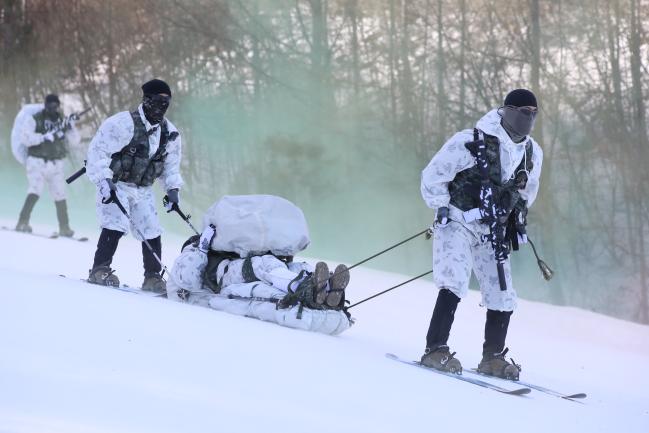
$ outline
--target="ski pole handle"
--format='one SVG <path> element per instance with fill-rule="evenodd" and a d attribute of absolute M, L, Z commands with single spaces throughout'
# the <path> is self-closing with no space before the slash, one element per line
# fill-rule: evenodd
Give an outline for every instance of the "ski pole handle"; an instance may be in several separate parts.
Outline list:
<path fill-rule="evenodd" d="M 196 235 L 200 235 L 200 234 L 193 225 L 190 221 L 191 215 L 186 215 L 182 212 L 177 203 L 172 203 L 171 208 L 168 207 L 169 201 L 168 196 L 165 195 L 163 198 L 163 205 L 168 209 L 167 213 L 174 211 L 183 219 L 195 233 Z"/>

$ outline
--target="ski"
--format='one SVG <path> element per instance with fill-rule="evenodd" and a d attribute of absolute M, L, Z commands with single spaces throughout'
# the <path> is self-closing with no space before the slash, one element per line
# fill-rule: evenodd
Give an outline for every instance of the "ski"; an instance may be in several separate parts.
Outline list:
<path fill-rule="evenodd" d="M 70 236 L 72 237 L 65 236 L 61 236 L 58 232 L 54 232 L 53 234 L 49 236 L 49 238 L 54 239 L 67 239 L 80 242 L 85 242 L 89 240 L 89 238 L 87 237 L 82 237 Z"/>
<path fill-rule="evenodd" d="M 492 378 L 497 380 L 506 382 L 513 383 L 533 389 L 550 395 L 568 400 L 574 401 L 574 399 L 583 399 L 587 397 L 586 393 L 565 394 L 542 386 L 518 380 L 519 381 L 515 381 L 511 380 L 483 374 L 477 371 L 477 369 L 472 369 L 465 371 L 468 373 L 476 376 Z"/>
<path fill-rule="evenodd" d="M 161 298 L 166 298 L 166 293 L 156 293 L 154 292 L 141 290 L 140 288 L 132 287 L 124 284 L 120 284 L 120 286 L 106 286 L 89 283 L 86 279 L 80 279 L 78 280 L 98 287 L 103 287 L 117 290 L 121 291 L 150 297 Z M 59 276 L 67 279 L 71 279 L 63 274 L 59 274 Z"/>
<path fill-rule="evenodd" d="M 530 393 L 531 389 L 526 387 L 522 387 L 513 389 L 506 388 L 478 379 L 441 371 L 423 366 L 419 361 L 410 361 L 399 358 L 398 356 L 391 353 L 386 353 L 385 356 L 390 359 L 406 364 L 421 368 L 447 377 L 455 379 L 506 394 L 511 395 L 524 395 Z"/>
<path fill-rule="evenodd" d="M 89 240 L 87 237 L 70 237 L 60 236 L 58 232 L 55 232 L 50 235 L 32 232 L 26 232 L 18 231 L 9 227 L 3 226 L 2 225 L 1 229 L 6 231 L 10 231 L 23 234 L 44 238 L 51 239 L 67 239 L 80 242 L 85 242 Z"/>

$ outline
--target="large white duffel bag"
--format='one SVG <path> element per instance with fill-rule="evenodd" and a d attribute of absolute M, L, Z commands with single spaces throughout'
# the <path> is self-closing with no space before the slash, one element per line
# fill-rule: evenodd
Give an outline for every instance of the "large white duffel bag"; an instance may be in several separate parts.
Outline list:
<path fill-rule="evenodd" d="M 303 212 L 296 205 L 281 197 L 270 195 L 240 195 L 236 196 L 225 196 L 208 209 L 203 221 L 204 227 L 213 223 L 216 227 L 216 235 L 212 242 L 211 249 L 218 251 L 234 252 L 244 257 L 263 254 L 269 252 L 278 256 L 293 256 L 307 247 L 310 242 L 308 227 Z"/>
<path fill-rule="evenodd" d="M 24 124 L 27 119 L 43 109 L 45 105 L 41 104 L 28 104 L 23 106 L 15 118 L 11 134 L 11 141 L 12 151 L 17 161 L 24 165 L 26 161 L 28 153 L 27 152 L 27 148 L 22 139 L 22 132 L 24 128 Z"/>

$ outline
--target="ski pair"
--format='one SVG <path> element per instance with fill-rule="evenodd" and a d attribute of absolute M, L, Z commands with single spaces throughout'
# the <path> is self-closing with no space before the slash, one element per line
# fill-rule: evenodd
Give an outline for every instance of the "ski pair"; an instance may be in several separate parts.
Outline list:
<path fill-rule="evenodd" d="M 18 231 L 12 228 L 7 227 L 2 225 L 1 229 L 6 231 L 10 231 L 19 233 L 43 238 L 54 239 L 67 239 L 75 241 L 84 242 L 88 241 L 88 237 L 78 237 L 74 236 L 70 237 L 64 236 L 60 236 L 58 232 L 55 232 L 49 235 L 38 233 L 23 231 Z"/>
<path fill-rule="evenodd" d="M 521 381 L 514 381 L 486 375 L 479 373 L 474 369 L 464 371 L 470 375 L 469 377 L 446 372 L 423 366 L 419 361 L 411 361 L 399 358 L 398 356 L 390 353 L 386 353 L 386 357 L 395 361 L 414 366 L 445 376 L 499 392 L 511 395 L 522 395 L 529 394 L 532 389 L 557 397 L 572 401 L 577 401 L 573 399 L 579 399 L 586 398 L 586 393 L 566 394 L 548 388 L 533 384 Z M 507 388 L 476 378 L 475 375 L 519 385 L 521 387 L 515 389 Z"/>
<path fill-rule="evenodd" d="M 553 396 L 569 400 L 579 399 L 583 399 L 587 397 L 586 393 L 565 394 L 539 385 L 534 384 L 519 380 L 515 381 L 494 376 L 489 376 L 481 373 L 476 369 L 464 370 L 471 375 L 480 376 L 491 378 L 501 381 L 518 384 Z"/>
<path fill-rule="evenodd" d="M 108 288 L 130 293 L 151 297 L 155 297 L 166 298 L 166 293 L 157 293 L 150 291 L 144 291 L 139 288 L 133 287 L 123 284 L 116 286 L 104 285 L 92 284 L 93 286 L 102 287 Z M 58 276 L 68 279 L 73 279 L 62 274 Z M 81 278 L 80 281 L 90 284 L 86 279 Z"/>
<path fill-rule="evenodd" d="M 427 367 L 423 365 L 418 361 L 411 361 L 399 358 L 398 356 L 391 353 L 386 353 L 386 357 L 395 361 L 410 365 L 451 378 L 455 379 L 506 394 L 513 395 L 524 395 L 530 393 L 531 389 L 526 387 L 511 389 L 506 388 L 478 379 L 464 376 Z"/>

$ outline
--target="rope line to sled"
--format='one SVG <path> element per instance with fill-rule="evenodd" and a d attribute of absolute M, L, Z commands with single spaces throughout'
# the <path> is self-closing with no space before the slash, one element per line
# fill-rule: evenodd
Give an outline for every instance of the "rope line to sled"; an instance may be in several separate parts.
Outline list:
<path fill-rule="evenodd" d="M 432 270 L 426 272 L 394 286 L 371 296 L 353 304 L 345 308 L 349 309 L 374 298 L 384 294 L 387 292 L 409 283 L 425 276 L 432 273 L 434 271 Z"/>
<path fill-rule="evenodd" d="M 414 235 L 391 246 L 363 260 L 348 267 L 344 270 L 338 272 L 334 272 L 329 278 L 330 281 L 333 277 L 346 271 L 349 271 L 354 268 L 375 258 L 391 250 L 412 240 L 424 234 L 429 233 L 430 228 L 428 228 Z"/>

